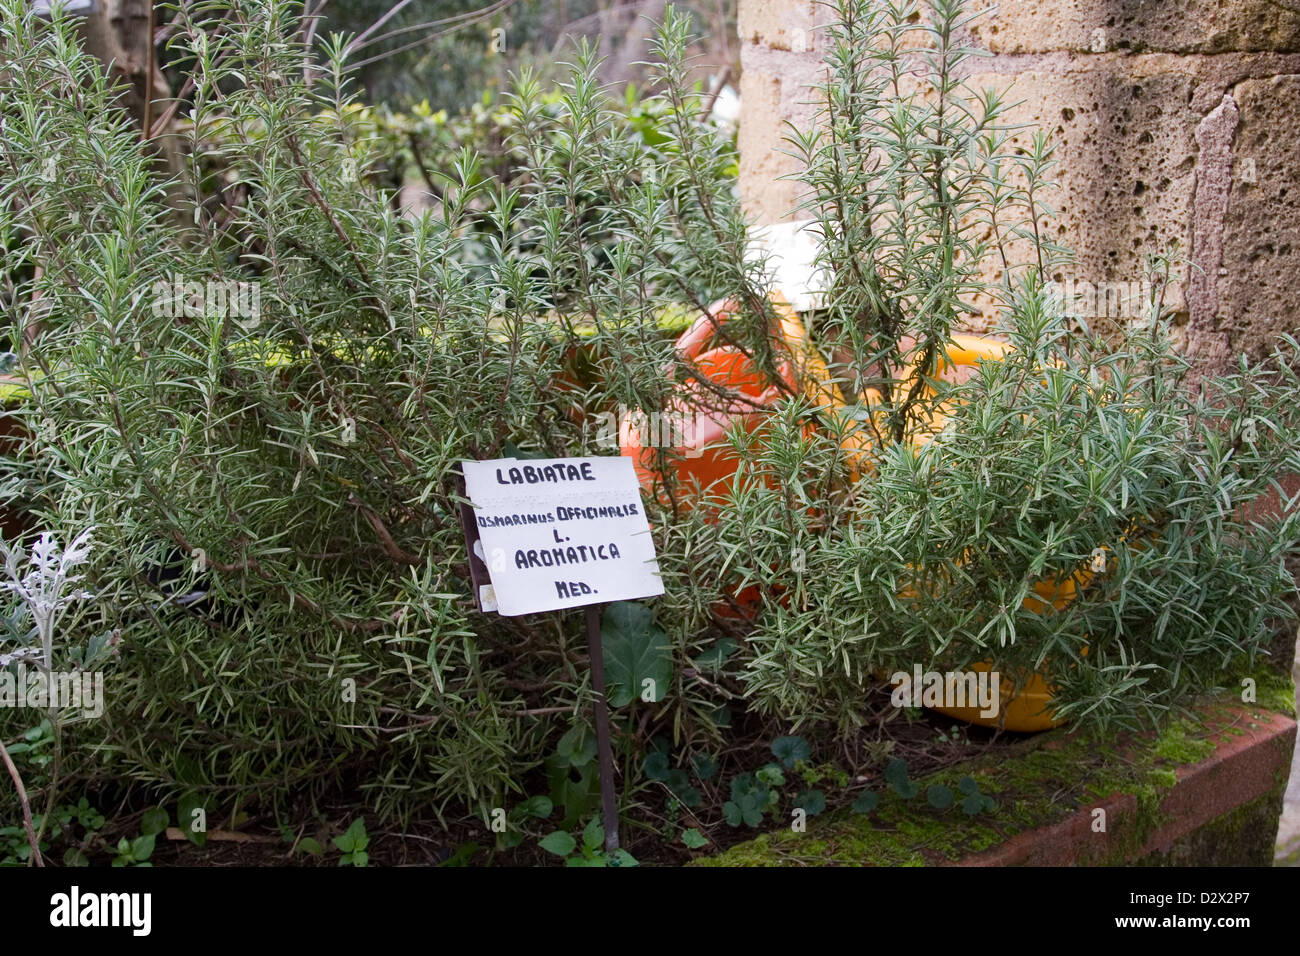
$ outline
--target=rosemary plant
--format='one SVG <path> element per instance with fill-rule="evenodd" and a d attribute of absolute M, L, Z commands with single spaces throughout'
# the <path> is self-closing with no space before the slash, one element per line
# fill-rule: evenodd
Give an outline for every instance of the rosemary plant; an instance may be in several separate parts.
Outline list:
<path fill-rule="evenodd" d="M 70 21 L 39 22 L 18 0 L 5 0 L 0 25 L 0 241 L 5 257 L 3 303 L 27 396 L 10 413 L 22 436 L 2 460 L 4 503 L 49 528 L 96 523 L 101 550 L 87 580 L 99 599 L 77 626 L 121 628 L 125 659 L 110 683 L 106 717 L 78 731 L 120 761 L 106 772 L 170 789 L 233 792 L 252 802 L 332 785 L 359 766 L 377 807 L 498 805 L 539 760 L 552 729 L 581 719 L 589 692 L 573 615 L 536 621 L 487 618 L 474 613 L 457 513 L 459 460 L 514 453 L 594 453 L 598 411 L 663 407 L 673 383 L 671 338 L 658 328 L 664 316 L 737 294 L 751 310 L 728 331 L 763 350 L 766 295 L 744 250 L 731 140 L 702 120 L 704 96 L 683 84 L 688 18 L 671 12 L 658 42 L 660 139 L 652 150 L 598 85 L 593 53 L 582 50 L 557 98 L 525 74 L 511 99 L 517 177 L 493 181 L 468 151 L 450 162 L 437 209 L 408 220 L 371 174 L 381 157 L 372 126 L 352 101 L 343 37 L 322 40 L 324 67 L 305 83 L 298 5 L 282 0 L 182 3 L 171 52 L 193 79 L 180 135 L 188 169 L 181 184 L 164 183 L 96 61 L 80 49 Z M 698 689 L 673 705 L 708 713 Z M 677 630 L 678 650 L 695 635 Z"/>
<path fill-rule="evenodd" d="M 380 811 L 500 806 L 566 729 L 582 723 L 589 695 L 579 615 L 512 620 L 475 614 L 457 514 L 460 459 L 595 453 L 596 416 L 617 407 L 662 410 L 687 381 L 702 411 L 741 401 L 676 355 L 662 320 L 730 298 L 735 316 L 717 336 L 773 376 L 783 360 L 762 263 L 753 259 L 734 184 L 734 146 L 702 117 L 704 97 L 684 84 L 689 19 L 670 9 L 655 45 L 658 137 L 652 148 L 598 85 L 596 56 L 584 48 L 557 96 L 525 73 L 510 96 L 512 173 L 493 178 L 470 151 L 438 159 L 440 202 L 408 219 L 382 184 L 380 140 L 351 96 L 345 37 L 320 40 L 324 63 L 306 83 L 299 5 L 285 0 L 203 0 L 178 4 L 171 53 L 193 79 L 177 134 L 188 163 L 183 181 L 167 184 L 68 20 L 37 21 L 21 0 L 0 0 L 0 296 L 27 396 L 7 413 L 22 432 L 0 459 L 0 502 L 42 527 L 97 527 L 87 586 L 98 597 L 69 626 L 123 637 L 102 720 L 77 725 L 77 740 L 102 755 L 85 774 L 272 804 L 357 779 Z M 1297 518 L 1265 519 L 1244 512 L 1296 458 L 1295 350 L 1190 390 L 1156 302 L 1152 323 L 1110 347 L 1065 322 L 1044 287 L 1058 253 L 1038 233 L 1050 148 L 1042 137 L 1024 154 L 1011 149 L 1000 97 L 965 88 L 957 0 L 873 3 L 838 4 L 819 129 L 795 135 L 831 282 L 812 337 L 836 375 L 843 413 L 790 394 L 755 432 L 733 431 L 738 480 L 710 503 L 665 476 L 647 497 L 667 588 L 654 613 L 671 647 L 673 686 L 652 709 L 619 715 L 621 747 L 633 754 L 655 732 L 693 743 L 720 739 L 724 704 L 848 731 L 860 724 L 878 671 L 907 662 L 989 660 L 1017 675 L 1044 668 L 1058 685 L 1061 715 L 1113 726 L 1152 719 L 1261 648 L 1293 587 L 1280 564 L 1297 547 Z M 938 380 L 949 336 L 979 304 L 995 304 L 1015 350 L 957 387 Z M 1038 615 L 1025 604 L 1036 582 L 1071 574 L 1102 550 L 1107 565 L 1063 612 Z M 1034 254 L 998 288 L 981 281 L 986 262 L 1028 242 Z M 852 463 L 841 441 L 856 429 L 868 436 L 866 463 Z"/>

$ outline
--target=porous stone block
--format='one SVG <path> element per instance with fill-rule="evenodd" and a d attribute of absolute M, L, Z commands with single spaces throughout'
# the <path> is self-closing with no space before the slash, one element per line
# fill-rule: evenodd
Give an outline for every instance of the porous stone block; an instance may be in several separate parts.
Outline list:
<path fill-rule="evenodd" d="M 827 21 L 827 10 L 814 0 L 740 0 L 737 17 L 737 31 L 742 43 L 763 46 L 779 50 L 806 52 L 814 49 L 818 41 L 816 26 Z"/>
<path fill-rule="evenodd" d="M 976 0 L 970 8 L 984 14 L 970 26 L 975 40 L 995 53 L 1029 53 L 1064 51 L 1100 53 L 1118 51 L 1132 52 L 1215 53 L 1265 51 L 1300 52 L 1300 9 L 1271 0 L 1057 0 Z"/>
<path fill-rule="evenodd" d="M 1257 357 L 1270 350 L 1279 332 L 1300 333 L 1300 305 L 1297 282 L 1300 272 L 1300 142 L 1296 138 L 1297 109 L 1300 104 L 1300 75 L 1281 75 L 1263 79 L 1250 79 L 1237 84 L 1231 94 L 1238 116 L 1230 168 L 1227 172 L 1227 203 L 1222 224 L 1222 259 L 1218 269 L 1216 327 L 1233 352 L 1244 351 Z"/>

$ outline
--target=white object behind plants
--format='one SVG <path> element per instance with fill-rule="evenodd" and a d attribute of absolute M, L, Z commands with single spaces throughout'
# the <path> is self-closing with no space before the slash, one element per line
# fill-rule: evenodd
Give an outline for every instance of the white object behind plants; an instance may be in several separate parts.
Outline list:
<path fill-rule="evenodd" d="M 713 122 L 729 127 L 734 127 L 739 120 L 740 112 L 740 97 L 729 83 L 721 88 L 715 100 L 710 117 Z"/>
<path fill-rule="evenodd" d="M 780 292 L 796 311 L 805 312 L 819 308 L 826 289 L 825 275 L 816 265 L 819 238 L 815 230 L 815 220 L 808 219 L 795 222 L 781 223 L 754 228 L 751 232 L 754 251 L 767 252 L 767 271 L 772 281 L 774 291 Z"/>
<path fill-rule="evenodd" d="M 97 3 L 93 0 L 63 0 L 63 9 L 65 14 L 69 16 L 88 16 L 97 11 Z M 52 15 L 52 5 L 50 0 L 36 0 L 32 5 L 32 10 L 38 17 L 50 19 Z"/>

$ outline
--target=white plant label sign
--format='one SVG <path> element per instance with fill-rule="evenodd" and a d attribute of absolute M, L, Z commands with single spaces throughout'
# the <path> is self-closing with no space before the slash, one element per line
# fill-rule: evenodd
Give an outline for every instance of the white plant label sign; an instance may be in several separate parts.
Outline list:
<path fill-rule="evenodd" d="M 636 474 L 630 457 L 536 459 L 507 459 L 462 462 L 466 488 L 498 612 L 510 616 L 658 595 L 664 591 Z"/>

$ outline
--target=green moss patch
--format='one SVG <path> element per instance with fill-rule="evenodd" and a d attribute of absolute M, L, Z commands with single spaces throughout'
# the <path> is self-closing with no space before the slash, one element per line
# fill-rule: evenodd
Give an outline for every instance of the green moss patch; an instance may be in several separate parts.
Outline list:
<path fill-rule="evenodd" d="M 1214 740 L 1233 731 L 1223 716 L 1241 717 L 1223 706 L 1230 698 L 1226 694 L 1198 715 L 1175 719 L 1159 734 L 1128 735 L 1122 741 L 1101 741 L 1083 734 L 1052 731 L 918 779 L 921 796 L 907 802 L 885 789 L 879 808 L 868 816 L 842 810 L 810 822 L 806 834 L 785 830 L 767 833 L 715 856 L 694 861 L 691 865 L 718 866 L 854 865 L 911 866 L 953 862 L 999 845 L 1018 833 L 1050 825 L 1119 793 L 1136 798 L 1138 815 L 1110 833 L 1104 854 L 1092 863 L 1130 862 L 1164 820 L 1160 805 L 1177 780 L 1177 768 L 1202 762 L 1215 751 Z M 995 802 L 993 811 L 971 818 L 955 806 L 941 812 L 925 803 L 925 788 L 938 783 L 952 788 L 968 773 Z M 1266 706 L 1262 694 L 1256 705 L 1260 711 L 1283 708 Z M 1268 701 L 1284 696 L 1280 683 Z M 1259 688 L 1277 684 L 1257 679 Z"/>

